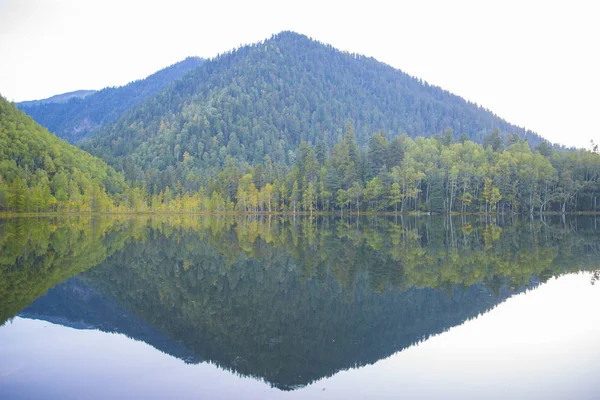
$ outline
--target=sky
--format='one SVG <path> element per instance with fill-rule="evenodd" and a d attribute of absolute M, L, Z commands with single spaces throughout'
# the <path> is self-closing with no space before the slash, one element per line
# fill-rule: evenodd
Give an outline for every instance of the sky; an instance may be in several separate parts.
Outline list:
<path fill-rule="evenodd" d="M 590 140 L 600 143 L 600 129 L 595 120 L 600 108 L 600 64 L 598 10 L 594 1 L 427 1 L 265 1 L 199 1 L 165 0 L 161 1 L 93 0 L 0 0 L 0 94 L 11 101 L 39 99 L 70 91 L 124 85 L 192 55 L 209 58 L 242 45 L 263 40 L 283 30 L 293 30 L 340 49 L 369 56 L 479 104 L 512 123 L 533 130 L 554 143 L 589 148 Z"/>

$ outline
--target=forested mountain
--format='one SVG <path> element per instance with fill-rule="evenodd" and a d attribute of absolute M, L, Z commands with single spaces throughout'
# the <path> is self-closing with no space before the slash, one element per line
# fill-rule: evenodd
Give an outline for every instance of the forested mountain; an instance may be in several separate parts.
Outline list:
<path fill-rule="evenodd" d="M 18 106 L 22 108 L 27 107 L 44 104 L 53 103 L 66 103 L 70 100 L 75 98 L 82 99 L 88 96 L 97 92 L 97 90 L 76 90 L 78 91 L 69 92 L 49 97 L 49 98 L 37 100 L 25 101 L 18 103 Z"/>
<path fill-rule="evenodd" d="M 455 212 L 514 213 L 596 211 L 600 210 L 600 157 L 596 150 L 568 150 L 551 146 L 540 137 L 510 124 L 482 108 L 370 58 L 342 52 L 293 32 L 283 32 L 261 43 L 246 46 L 204 62 L 160 91 L 160 75 L 176 76 L 175 70 L 167 69 L 144 80 L 119 89 L 108 89 L 65 104 L 46 104 L 38 107 L 69 107 L 116 94 L 114 98 L 93 109 L 105 123 L 121 118 L 97 131 L 95 135 L 79 143 L 81 147 L 104 159 L 131 182 L 122 195 L 114 196 L 111 209 L 131 211 L 265 212 L 331 211 L 348 212 L 377 211 L 450 213 Z M 130 91 L 140 103 L 124 110 L 122 101 Z M 200 63 L 198 59 L 187 59 L 187 68 Z M 107 189 L 117 194 L 123 191 L 113 187 Z"/>
<path fill-rule="evenodd" d="M 359 147 L 365 145 L 370 137 L 379 131 L 389 138 L 404 133 L 411 137 L 436 135 L 451 127 L 455 138 L 462 136 L 479 142 L 496 128 L 502 136 L 515 133 L 533 144 L 543 141 L 540 137 L 510 124 L 484 109 L 461 98 L 368 57 L 342 52 L 293 32 L 283 32 L 261 43 L 243 47 L 212 59 L 162 92 L 126 113 L 118 122 L 95 136 L 84 147 L 119 169 L 123 169 L 129 178 L 146 182 L 150 188 L 161 179 L 160 174 L 178 175 L 176 180 L 197 179 L 204 180 L 223 166 L 228 155 L 238 164 L 259 164 L 267 154 L 275 165 L 288 166 L 294 163 L 295 153 L 302 139 L 313 146 L 320 141 L 329 149 L 341 140 L 345 123 L 352 119 Z"/>
<path fill-rule="evenodd" d="M 127 186 L 122 175 L 109 166 L 103 161 L 51 134 L 12 104 L 0 96 L 0 211 L 15 211 L 94 210 L 106 210 L 112 208 L 114 197 L 125 191 Z"/>
<path fill-rule="evenodd" d="M 79 91 L 56 96 L 43 100 L 22 102 L 17 104 L 19 108 L 32 116 L 34 120 L 45 127 L 51 132 L 72 143 L 76 143 L 82 139 L 91 136 L 103 127 L 117 120 L 126 110 L 152 96 L 202 63 L 203 59 L 191 57 L 163 69 L 144 79 L 132 82 L 125 86 L 106 88 L 98 92 Z"/>

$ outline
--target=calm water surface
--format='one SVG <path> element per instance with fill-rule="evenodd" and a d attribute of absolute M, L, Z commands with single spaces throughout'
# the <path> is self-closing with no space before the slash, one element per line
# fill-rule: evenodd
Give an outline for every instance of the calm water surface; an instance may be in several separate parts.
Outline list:
<path fill-rule="evenodd" d="M 209 398 L 335 398 L 600 398 L 600 282 L 600 227 L 594 217 L 516 219 L 504 218 L 386 218 L 174 217 L 19 218 L 0 221 L 0 399 Z"/>

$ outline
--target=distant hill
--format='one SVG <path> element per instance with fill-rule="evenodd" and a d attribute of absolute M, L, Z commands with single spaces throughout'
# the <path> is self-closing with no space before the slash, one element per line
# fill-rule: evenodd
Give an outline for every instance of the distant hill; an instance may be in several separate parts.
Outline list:
<path fill-rule="evenodd" d="M 258 164 L 268 153 L 272 162 L 287 165 L 293 164 L 293 154 L 302 140 L 314 145 L 321 139 L 330 148 L 341 139 L 345 122 L 353 121 L 358 145 L 364 145 L 378 130 L 388 137 L 404 133 L 412 137 L 432 136 L 452 127 L 456 139 L 463 134 L 477 143 L 495 129 L 499 129 L 502 136 L 515 133 L 535 145 L 544 139 L 509 123 L 489 111 L 437 87 L 433 86 L 369 57 L 346 53 L 293 32 L 283 32 L 263 42 L 243 47 L 212 59 L 147 101 L 131 109 L 113 125 L 104 129 L 83 146 L 134 178 L 148 172 L 164 171 L 183 162 L 185 154 L 189 169 L 197 175 L 206 176 L 223 164 L 228 154 L 240 163 Z"/>
<path fill-rule="evenodd" d="M 69 92 L 57 95 L 44 99 L 20 102 L 19 105 L 21 107 L 29 107 L 44 104 L 53 103 L 57 103 L 62 104 L 67 102 L 72 99 L 77 98 L 82 99 L 88 96 L 97 92 L 96 90 L 76 90 L 78 91 Z"/>
<path fill-rule="evenodd" d="M 41 211 L 87 209 L 103 210 L 109 207 L 111 201 L 108 196 L 123 192 L 127 187 L 123 176 L 101 160 L 72 145 L 54 136 L 11 103 L 0 96 L 0 211 Z"/>
<path fill-rule="evenodd" d="M 100 91 L 78 91 L 55 96 L 48 99 L 16 103 L 19 108 L 32 116 L 34 120 L 45 127 L 51 132 L 71 143 L 75 143 L 84 138 L 91 136 L 106 125 L 116 121 L 125 111 L 152 96 L 202 63 L 203 59 L 191 57 L 163 69 L 144 79 L 132 82 L 125 86 L 107 88 Z"/>

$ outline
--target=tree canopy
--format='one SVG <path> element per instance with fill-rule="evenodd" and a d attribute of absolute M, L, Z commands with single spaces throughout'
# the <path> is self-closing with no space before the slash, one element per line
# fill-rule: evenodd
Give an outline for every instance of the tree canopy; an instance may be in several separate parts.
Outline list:
<path fill-rule="evenodd" d="M 72 211 L 79 210 L 102 211 L 112 209 L 114 201 L 127 189 L 124 177 L 104 162 L 86 152 L 71 145 L 51 134 L 12 104 L 0 96 L 0 211 L 30 212 L 63 210 Z"/>

